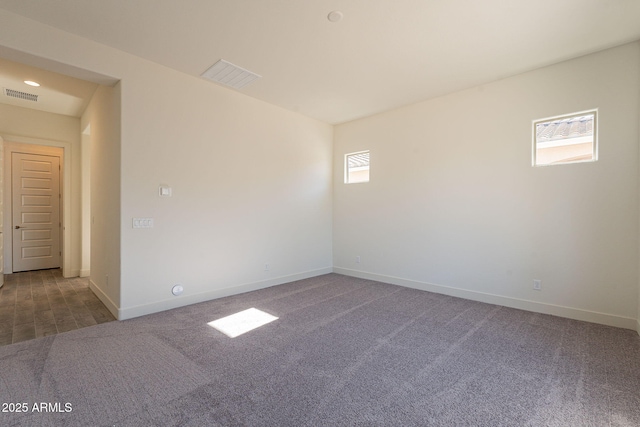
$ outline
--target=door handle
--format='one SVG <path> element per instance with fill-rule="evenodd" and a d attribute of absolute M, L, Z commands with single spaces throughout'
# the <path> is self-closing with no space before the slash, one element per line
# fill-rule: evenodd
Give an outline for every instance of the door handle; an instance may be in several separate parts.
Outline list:
<path fill-rule="evenodd" d="M 17 225 L 16 224 L 15 229 L 19 229 L 24 227 L 22 227 Z"/>

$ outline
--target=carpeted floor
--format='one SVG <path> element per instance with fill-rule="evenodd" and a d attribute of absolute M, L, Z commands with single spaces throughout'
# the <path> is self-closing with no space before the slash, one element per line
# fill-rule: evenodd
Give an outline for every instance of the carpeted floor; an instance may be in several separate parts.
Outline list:
<path fill-rule="evenodd" d="M 636 332 L 506 308 L 364 280 L 331 274 L 267 289 L 172 310 L 122 322 L 113 322 L 21 343 L 0 347 L 0 426 L 354 426 L 640 426 L 640 338 Z M 253 307 L 278 317 L 276 321 L 232 339 L 208 325 L 210 321 Z"/>

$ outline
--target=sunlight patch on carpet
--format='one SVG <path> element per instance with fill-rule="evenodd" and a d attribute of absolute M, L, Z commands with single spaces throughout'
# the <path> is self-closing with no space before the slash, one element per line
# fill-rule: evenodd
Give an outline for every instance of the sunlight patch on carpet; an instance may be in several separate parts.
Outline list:
<path fill-rule="evenodd" d="M 236 313 L 208 323 L 208 325 L 223 333 L 231 338 L 234 338 L 245 333 L 267 324 L 278 319 L 279 318 L 255 308 L 252 308 Z"/>

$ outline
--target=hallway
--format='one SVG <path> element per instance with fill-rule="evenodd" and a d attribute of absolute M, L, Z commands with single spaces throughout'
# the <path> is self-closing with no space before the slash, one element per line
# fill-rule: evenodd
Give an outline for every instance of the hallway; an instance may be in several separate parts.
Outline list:
<path fill-rule="evenodd" d="M 115 320 L 116 319 L 88 287 L 88 278 L 63 278 L 60 269 L 16 273 L 5 275 L 5 283 L 0 290 L 0 346 L 64 332 Z"/>

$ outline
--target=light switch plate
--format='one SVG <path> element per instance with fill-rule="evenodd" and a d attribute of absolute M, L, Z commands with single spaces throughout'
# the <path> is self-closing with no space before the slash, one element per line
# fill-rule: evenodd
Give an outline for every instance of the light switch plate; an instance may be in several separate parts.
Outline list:
<path fill-rule="evenodd" d="M 171 187 L 165 186 L 160 186 L 159 189 L 159 195 L 163 197 L 171 197 L 172 193 L 172 191 Z"/>

